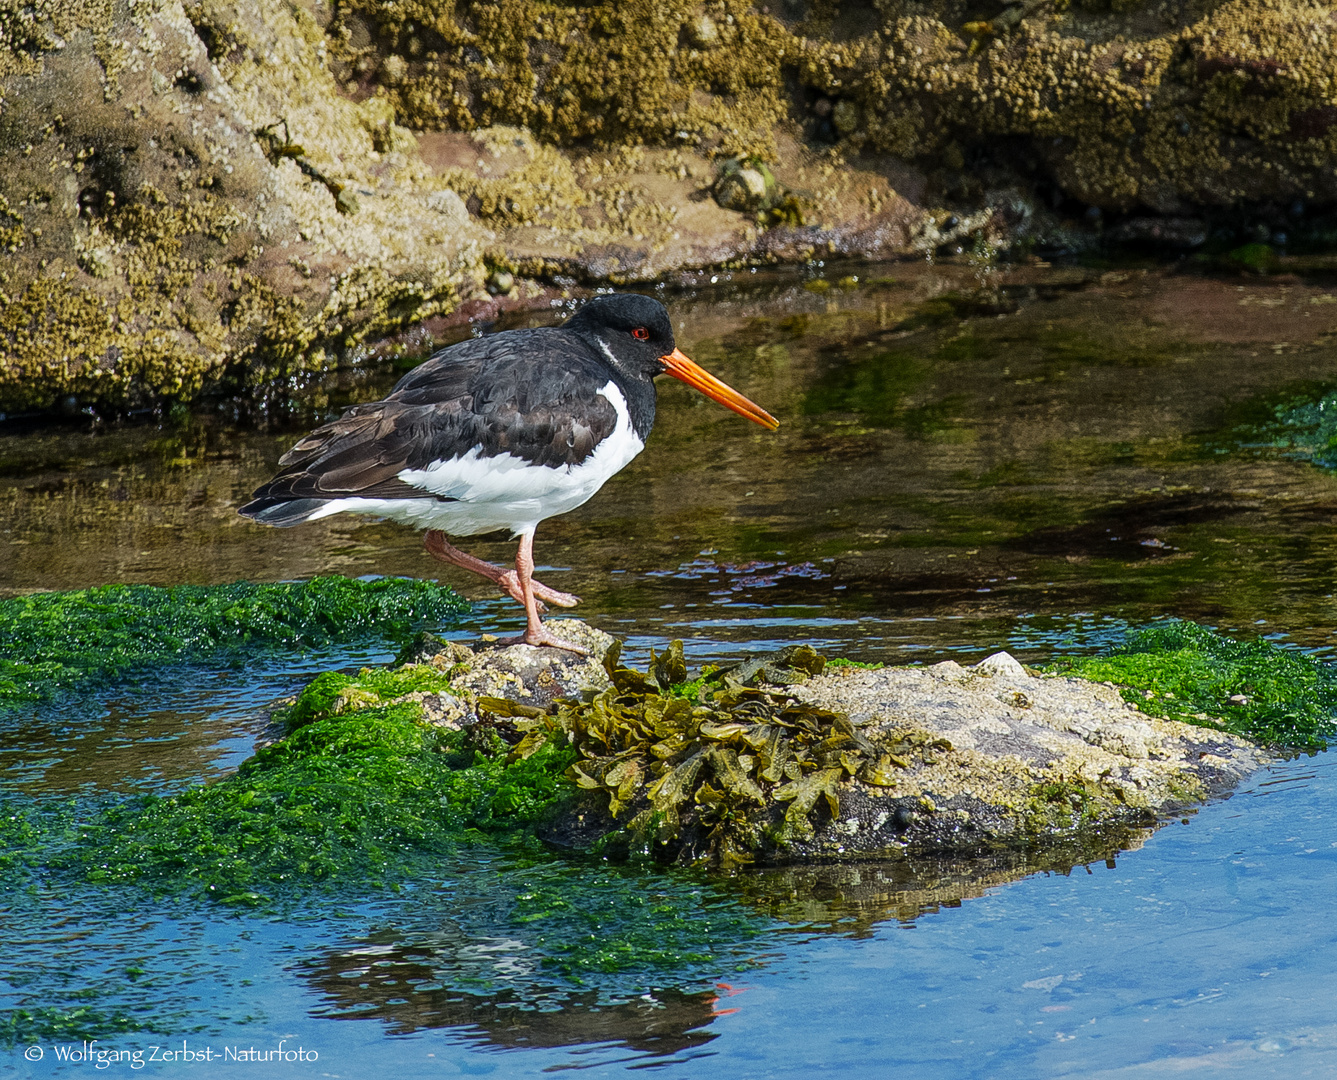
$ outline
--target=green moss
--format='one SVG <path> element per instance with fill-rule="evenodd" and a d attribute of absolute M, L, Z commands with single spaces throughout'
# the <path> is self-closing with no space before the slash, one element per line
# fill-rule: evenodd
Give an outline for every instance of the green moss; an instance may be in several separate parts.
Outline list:
<path fill-rule="evenodd" d="M 1049 835 L 1089 825 L 1100 810 L 1108 806 L 1109 797 L 1099 786 L 1076 780 L 1056 780 L 1039 783 L 1032 789 L 1030 802 L 1022 810 L 1026 830 L 1033 836 Z"/>
<path fill-rule="evenodd" d="M 355 709 L 363 709 L 402 698 L 415 693 L 433 693 L 451 690 L 451 678 L 458 673 L 459 667 L 446 671 L 427 665 L 409 664 L 394 668 L 365 668 L 355 677 L 337 672 L 325 672 L 315 678 L 303 691 L 282 718 L 290 732 L 315 720 Z"/>
<path fill-rule="evenodd" d="M 153 674 L 170 665 L 250 658 L 260 651 L 277 648 L 309 648 L 365 636 L 400 637 L 422 622 L 452 619 L 468 608 L 452 589 L 431 582 L 390 578 L 368 581 L 324 576 L 300 583 L 160 587 L 113 585 L 66 593 L 39 593 L 0 601 L 0 639 L 6 643 L 0 662 L 0 708 L 49 699 L 60 693 Z"/>
<path fill-rule="evenodd" d="M 1286 456 L 1308 461 L 1328 471 L 1337 470 L 1337 390 L 1314 390 L 1301 396 L 1288 395 L 1280 401 L 1264 402 L 1253 411 L 1261 414 L 1236 427 L 1232 433 L 1232 443 L 1253 450 L 1274 450 Z"/>
<path fill-rule="evenodd" d="M 28 810 L 4 805 L 0 810 L 0 882 L 0 891 L 9 891 L 25 880 L 29 871 L 39 864 L 43 846 L 58 828 L 49 821 L 40 820 Z"/>
<path fill-rule="evenodd" d="M 79 842 L 64 855 L 63 864 L 93 883 L 139 883 L 161 892 L 205 895 L 226 904 L 264 904 L 274 892 L 321 882 L 360 883 L 367 886 L 392 883 L 478 837 L 478 830 L 518 830 L 529 824 L 570 787 L 562 776 L 574 755 L 556 744 L 515 764 L 461 747 L 460 736 L 424 723 L 419 706 L 403 702 L 310 721 L 286 739 L 255 754 L 231 778 L 165 798 L 149 798 L 115 808 L 80 829 Z"/>
<path fill-rule="evenodd" d="M 773 926 L 769 919 L 750 910 L 703 875 L 691 872 L 649 873 L 643 868 L 583 859 L 556 859 L 531 845 L 498 842 L 498 836 L 471 833 L 455 847 L 441 841 L 400 860 L 379 875 L 342 874 L 313 889 L 310 879 L 293 879 L 291 903 L 266 904 L 254 887 L 230 894 L 231 906 L 201 911 L 196 888 L 176 897 L 144 891 L 141 884 L 79 886 L 60 876 L 47 848 L 43 889 L 35 902 L 7 906 L 13 936 L 41 939 L 55 912 L 98 939 L 101 927 L 127 924 L 140 947 L 129 958 L 119 948 L 90 950 L 76 977 L 35 945 L 17 958 L 22 980 L 13 984 L 16 1007 L 0 1019 L 0 1048 L 47 1039 L 107 1038 L 109 1032 L 140 1030 L 180 1033 L 236 1019 L 235 1001 L 251 1002 L 246 970 L 221 967 L 198 976 L 218 979 L 218 992 L 204 1002 L 163 991 L 179 982 L 179 957 L 188 940 L 215 936 L 222 918 L 254 912 L 270 919 L 280 912 L 289 933 L 301 934 L 304 922 L 343 939 L 363 940 L 369 916 L 375 924 L 371 939 L 383 947 L 390 940 L 410 942 L 410 967 L 423 962 L 422 918 L 445 917 L 451 925 L 432 975 L 449 991 L 531 1007 L 550 1007 L 556 995 L 579 989 L 625 999 L 658 987 L 701 981 L 703 990 L 724 971 L 755 966 L 756 950 L 748 944 Z M 419 885 L 408 908 L 387 899 L 376 881 L 390 885 L 396 868 L 412 873 Z M 518 970 L 489 962 L 495 951 L 482 946 L 505 939 L 526 959 Z M 183 917 L 187 925 L 184 941 L 171 927 Z M 151 929 L 166 916 L 165 939 Z M 389 979 L 404 977 L 393 965 L 382 973 Z M 283 896 L 281 883 L 266 891 Z"/>
<path fill-rule="evenodd" d="M 1125 698 L 1147 714 L 1225 730 L 1274 745 L 1310 750 L 1322 749 L 1337 731 L 1337 671 L 1319 660 L 1261 639 L 1240 641 L 1190 622 L 1174 620 L 1131 633 L 1124 644 L 1104 656 L 1063 659 L 1051 669 L 1121 686 Z"/>

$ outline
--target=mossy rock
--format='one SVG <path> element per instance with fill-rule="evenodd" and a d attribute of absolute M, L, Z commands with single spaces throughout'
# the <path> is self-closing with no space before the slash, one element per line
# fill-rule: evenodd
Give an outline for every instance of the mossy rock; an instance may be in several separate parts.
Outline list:
<path fill-rule="evenodd" d="M 1260 638 L 1243 642 L 1185 620 L 1170 620 L 1131 633 L 1125 643 L 1107 655 L 1067 659 L 1054 666 L 1056 670 L 1118 685 L 1124 698 L 1146 714 L 1229 731 L 1283 750 L 1323 750 L 1337 731 L 1337 674 L 1329 663 Z"/>
<path fill-rule="evenodd" d="M 603 658 L 604 683 L 573 697 L 544 697 L 523 684 L 487 677 L 489 665 L 507 666 L 507 653 L 557 653 L 523 646 L 469 653 L 456 646 L 398 667 L 319 675 L 283 714 L 289 733 L 219 783 L 115 809 L 86 825 L 63 864 L 97 881 L 139 882 L 161 890 L 194 890 L 234 904 L 260 904 L 280 892 L 321 882 L 399 881 L 483 837 L 509 844 L 540 838 L 563 850 L 718 868 L 860 858 L 913 858 L 935 853 L 992 860 L 1007 852 L 1121 844 L 1173 814 L 1228 790 L 1268 759 L 1252 742 L 1222 727 L 1276 735 L 1273 699 L 1309 702 L 1313 733 L 1333 731 L 1333 679 L 1315 662 L 1264 643 L 1237 643 L 1189 623 L 1135 635 L 1121 656 L 1070 661 L 1090 678 L 1034 674 L 1002 652 L 968 669 L 951 661 L 921 669 L 830 664 L 806 646 L 689 676 L 677 641 L 644 672 L 624 666 L 616 642 Z M 1190 711 L 1246 684 L 1263 705 L 1252 713 Z M 450 722 L 432 722 L 442 698 L 467 706 Z M 1138 689 L 1154 673 L 1160 701 Z M 1091 678 L 1120 673 L 1125 690 Z M 511 696 L 498 698 L 469 688 L 499 686 Z"/>
<path fill-rule="evenodd" d="M 567 795 L 533 823 L 542 839 L 560 849 L 719 867 L 832 858 L 891 857 L 936 850 L 962 855 L 1147 827 L 1173 809 L 1225 791 L 1265 760 L 1249 741 L 1221 732 L 1219 722 L 1198 718 L 1209 730 L 1135 712 L 1114 689 L 1084 680 L 1033 676 L 1003 653 L 970 670 L 948 662 L 931 669 L 888 669 L 827 662 L 809 649 L 791 649 L 726 669 L 708 669 L 690 680 L 677 642 L 643 673 L 622 665 L 616 643 L 604 658 L 605 677 L 576 697 L 541 697 L 519 683 L 478 681 L 508 650 L 477 654 L 436 693 L 413 696 L 423 709 L 464 696 L 471 702 L 465 728 L 515 764 L 556 747 L 575 756 L 565 774 Z M 398 675 L 323 676 L 304 694 L 318 712 L 339 711 L 383 678 L 389 688 L 415 678 L 406 667 Z M 500 684 L 506 697 L 476 690 Z"/>
<path fill-rule="evenodd" d="M 1323 5 L 1236 0 L 1206 9 L 1182 2 L 1151 11 L 1144 3 L 1012 4 L 995 18 L 964 20 L 959 4 L 781 5 L 771 12 L 740 0 L 543 3 L 527 0 L 300 5 L 222 0 L 130 7 L 82 1 L 0 12 L 0 412 L 170 407 L 209 393 L 267 398 L 360 356 L 363 345 L 476 299 L 517 290 L 515 275 L 572 275 L 606 284 L 648 280 L 688 265 L 810 259 L 825 253 L 892 255 L 1007 243 L 1006 230 L 977 204 L 970 235 L 947 235 L 928 206 L 912 206 L 856 161 L 863 152 L 909 159 L 967 204 L 986 197 L 1047 215 L 1024 196 L 1039 172 L 1070 199 L 1117 211 L 1145 210 L 1189 222 L 1199 207 L 1326 206 L 1337 200 L 1337 117 L 1329 87 L 1337 46 Z M 748 161 L 717 193 L 756 220 L 680 210 L 715 180 L 656 193 L 665 174 L 689 175 L 678 154 L 704 165 Z M 769 187 L 784 154 L 824 179 L 814 199 Z M 1230 264 L 1258 272 L 1271 269 L 1264 248 L 1245 245 Z M 441 140 L 447 132 L 476 132 L 477 142 Z M 660 174 L 650 186 L 634 178 L 643 167 Z M 492 167 L 519 146 L 523 160 Z"/>
<path fill-rule="evenodd" d="M 320 27 L 306 11 L 269 0 L 243 5 L 207 2 L 129 6 L 80 1 L 0 11 L 0 342 L 0 413 L 49 409 L 167 407 L 207 392 L 267 396 L 274 384 L 329 369 L 359 343 L 452 308 L 481 278 L 480 230 L 470 225 L 461 202 L 431 201 L 437 186 L 410 158 L 412 136 L 393 124 L 393 112 L 382 99 L 361 105 L 338 92 L 324 63 Z M 356 203 L 356 193 L 378 185 L 368 171 L 388 169 L 398 178 L 397 192 Z"/>

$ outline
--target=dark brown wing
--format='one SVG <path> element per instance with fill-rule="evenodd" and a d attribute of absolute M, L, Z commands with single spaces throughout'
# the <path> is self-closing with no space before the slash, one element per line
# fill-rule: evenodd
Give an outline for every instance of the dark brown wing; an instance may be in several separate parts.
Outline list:
<path fill-rule="evenodd" d="M 559 328 L 513 332 L 467 341 L 443 351 L 406 375 L 384 401 L 351 407 L 343 416 L 304 437 L 280 461 L 281 470 L 240 512 L 270 524 L 291 524 L 306 518 L 328 500 L 349 497 L 397 499 L 437 497 L 399 479 L 399 473 L 454 459 L 477 449 L 484 458 L 508 453 L 534 466 L 556 467 L 582 463 L 617 426 L 617 412 L 601 391 L 608 381 L 608 372 L 583 342 Z"/>

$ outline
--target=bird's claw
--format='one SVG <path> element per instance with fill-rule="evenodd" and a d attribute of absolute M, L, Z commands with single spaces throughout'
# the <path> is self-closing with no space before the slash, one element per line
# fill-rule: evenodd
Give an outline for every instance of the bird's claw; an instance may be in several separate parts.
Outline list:
<path fill-rule="evenodd" d="M 550 604 L 565 608 L 576 607 L 580 602 L 580 597 L 572 594 L 553 589 L 531 579 L 531 586 L 536 597 Z"/>
<path fill-rule="evenodd" d="M 544 602 L 566 608 L 577 606 L 580 600 L 578 596 L 553 589 L 531 579 L 531 587 L 537 602 L 538 610 L 540 614 L 547 610 Z M 516 570 L 506 570 L 499 577 L 496 582 L 504 591 L 521 605 L 525 603 L 524 594 Z"/>
<path fill-rule="evenodd" d="M 527 630 L 525 634 L 512 638 L 502 640 L 500 644 L 507 645 L 526 644 L 536 647 L 550 647 L 569 651 L 581 656 L 588 656 L 592 654 L 588 650 L 555 635 L 548 631 L 545 627 L 540 626 L 536 629 Z"/>

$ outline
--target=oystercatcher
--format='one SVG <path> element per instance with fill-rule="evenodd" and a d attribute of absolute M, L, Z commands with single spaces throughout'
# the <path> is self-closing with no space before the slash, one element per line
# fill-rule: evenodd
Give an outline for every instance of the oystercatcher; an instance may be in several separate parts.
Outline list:
<path fill-rule="evenodd" d="M 309 434 L 281 458 L 279 475 L 259 488 L 239 512 L 263 524 L 286 527 L 344 512 L 372 514 L 426 530 L 425 547 L 436 558 L 487 577 L 525 607 L 528 627 L 517 641 L 585 652 L 542 627 L 539 602 L 570 608 L 580 599 L 533 580 L 532 543 L 538 522 L 582 505 L 642 450 L 655 418 L 654 377 L 667 372 L 734 411 L 772 430 L 779 421 L 694 363 L 676 347 L 668 312 L 657 300 L 633 293 L 593 298 L 560 327 L 507 331 L 446 347 L 404 377 L 384 400 L 352 407 L 338 419 Z M 446 538 L 508 529 L 520 540 L 513 570 L 506 570 L 457 550 Z"/>

